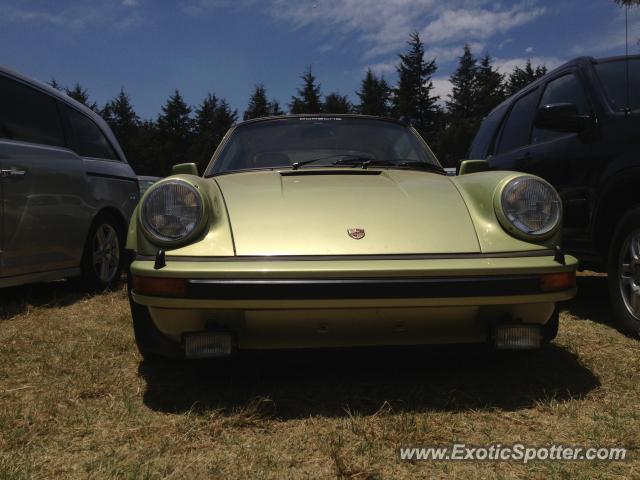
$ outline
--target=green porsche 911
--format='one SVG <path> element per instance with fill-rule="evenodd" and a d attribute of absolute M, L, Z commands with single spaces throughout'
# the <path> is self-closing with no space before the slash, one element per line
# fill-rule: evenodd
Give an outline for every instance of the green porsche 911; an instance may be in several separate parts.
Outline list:
<path fill-rule="evenodd" d="M 426 143 L 413 128 L 397 120 L 355 115 L 274 117 L 248 121 L 230 129 L 201 177 L 194 164 L 175 165 L 173 175 L 155 183 L 143 196 L 129 227 L 127 246 L 133 256 L 128 280 L 135 338 L 142 354 L 192 358 L 218 357 L 249 349 L 264 349 L 464 343 L 489 343 L 499 348 L 535 348 L 555 337 L 558 327 L 558 303 L 575 295 L 576 259 L 563 254 L 560 245 L 561 202 L 555 190 L 543 180 L 527 174 L 487 170 L 485 161 L 463 161 L 458 176 L 447 176 Z"/>

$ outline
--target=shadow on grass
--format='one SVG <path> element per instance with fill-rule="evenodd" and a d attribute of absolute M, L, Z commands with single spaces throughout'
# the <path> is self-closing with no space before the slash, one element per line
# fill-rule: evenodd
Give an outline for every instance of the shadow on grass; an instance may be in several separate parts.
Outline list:
<path fill-rule="evenodd" d="M 575 355 L 560 347 L 550 345 L 538 352 L 494 352 L 480 347 L 437 347 L 383 348 L 348 350 L 285 351 L 244 354 L 234 358 L 208 362 L 166 361 L 142 362 L 138 370 L 148 384 L 143 401 L 152 409 L 167 412 L 183 412 L 189 409 L 199 414 L 217 409 L 229 415 L 240 412 L 259 402 L 258 414 L 282 419 L 303 418 L 316 415 L 331 417 L 345 416 L 352 412 L 368 415 L 375 413 L 386 404 L 394 412 L 432 410 L 455 411 L 483 408 L 499 408 L 509 410 L 532 407 L 538 402 L 554 399 L 558 401 L 580 398 L 599 386 L 599 382 L 590 370 L 581 364 Z"/>
<path fill-rule="evenodd" d="M 578 292 L 576 297 L 570 301 L 565 302 L 561 305 L 561 309 L 581 319 L 588 319 L 606 325 L 617 328 L 614 321 L 612 309 L 609 297 L 607 281 L 607 276 L 601 275 L 590 275 L 588 276 L 578 276 L 577 279 Z"/>
<path fill-rule="evenodd" d="M 6 320 L 29 311 L 33 307 L 49 307 L 54 308 L 67 306 L 97 293 L 88 289 L 78 278 L 67 280 L 62 280 L 43 283 L 28 284 L 14 287 L 0 288 L 0 321 Z M 122 284 L 118 284 L 115 288 L 122 288 Z"/>

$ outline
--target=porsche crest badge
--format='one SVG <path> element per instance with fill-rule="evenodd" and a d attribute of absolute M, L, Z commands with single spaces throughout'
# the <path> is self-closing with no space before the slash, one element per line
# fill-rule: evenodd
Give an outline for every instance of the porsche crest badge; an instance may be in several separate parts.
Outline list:
<path fill-rule="evenodd" d="M 346 230 L 348 234 L 352 239 L 359 240 L 365 237 L 365 230 L 362 228 L 350 228 Z"/>

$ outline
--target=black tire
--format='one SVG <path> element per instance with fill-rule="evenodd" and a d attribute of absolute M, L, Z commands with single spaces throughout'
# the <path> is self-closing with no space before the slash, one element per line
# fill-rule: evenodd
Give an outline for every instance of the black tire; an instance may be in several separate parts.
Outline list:
<path fill-rule="evenodd" d="M 89 231 L 85 245 L 81 265 L 81 278 L 84 286 L 92 291 L 104 291 L 112 288 L 120 281 L 125 261 L 125 241 L 123 228 L 117 218 L 112 214 L 106 212 L 98 215 L 94 221 Z M 98 237 L 106 234 L 111 234 L 107 237 L 109 245 L 105 245 L 101 250 L 98 246 Z M 96 258 L 99 253 L 108 264 L 108 270 L 102 270 L 103 263 L 95 264 L 102 261 Z"/>
<path fill-rule="evenodd" d="M 615 320 L 621 331 L 636 338 L 640 338 L 640 313 L 637 309 L 634 314 L 629 297 L 632 286 L 640 287 L 640 264 L 630 268 L 629 271 L 623 272 L 622 264 L 626 263 L 625 256 L 630 253 L 630 239 L 640 234 L 640 207 L 635 207 L 624 214 L 616 226 L 610 246 L 608 258 L 608 284 L 610 297 Z M 626 280 L 621 280 L 624 272 Z"/>
<path fill-rule="evenodd" d="M 556 338 L 559 328 L 559 308 L 557 304 L 551 317 L 546 324 L 542 326 L 541 331 L 542 343 L 547 344 Z"/>

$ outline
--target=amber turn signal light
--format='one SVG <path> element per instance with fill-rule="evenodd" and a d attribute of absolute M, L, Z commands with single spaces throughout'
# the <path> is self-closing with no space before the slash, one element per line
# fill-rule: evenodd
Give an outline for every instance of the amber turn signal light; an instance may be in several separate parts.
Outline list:
<path fill-rule="evenodd" d="M 548 274 L 544 274 L 540 276 L 540 287 L 541 291 L 546 292 L 566 290 L 575 288 L 576 284 L 576 277 L 575 272 L 571 271 L 572 272 L 564 272 Z"/>
<path fill-rule="evenodd" d="M 132 278 L 132 288 L 134 292 L 143 295 L 152 296 L 175 297 L 185 297 L 187 290 L 187 280 L 176 278 L 170 278 L 152 277 L 133 275 Z"/>

